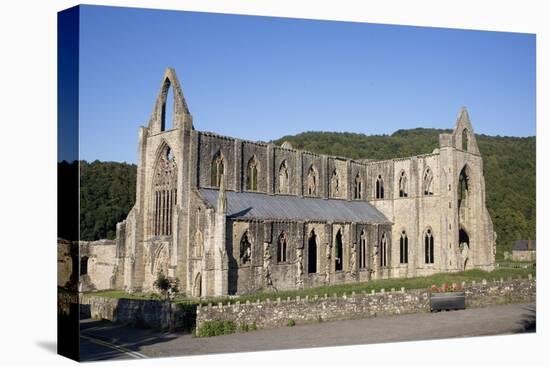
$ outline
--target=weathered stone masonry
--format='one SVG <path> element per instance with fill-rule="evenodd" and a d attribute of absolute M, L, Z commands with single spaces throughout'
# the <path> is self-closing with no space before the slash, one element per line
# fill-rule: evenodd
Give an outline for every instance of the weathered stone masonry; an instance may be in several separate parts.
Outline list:
<path fill-rule="evenodd" d="M 423 312 L 429 312 L 429 291 L 424 289 L 418 290 L 389 290 L 365 294 L 361 293 L 335 297 L 331 295 L 321 295 L 311 298 L 273 299 L 268 301 L 211 305 L 196 308 L 159 301 L 151 301 L 116 299 L 81 294 L 81 310 L 88 312 L 93 319 L 104 319 L 125 324 L 149 327 L 157 329 L 191 329 L 195 324 L 199 327 L 204 321 L 221 320 L 229 320 L 239 325 L 244 323 L 250 325 L 254 323 L 260 328 L 268 328 L 286 326 L 290 318 L 297 323 L 304 323 L 335 320 L 366 318 L 387 315 L 394 315 Z M 500 304 L 534 302 L 536 298 L 536 283 L 534 279 L 518 279 L 504 281 L 472 283 L 465 286 L 466 300 L 466 307 L 483 307 Z"/>
<path fill-rule="evenodd" d="M 429 312 L 429 290 L 391 290 L 365 294 L 361 293 L 337 297 L 329 295 L 322 295 L 317 298 L 299 298 L 287 300 L 273 300 L 240 304 L 202 306 L 197 311 L 197 328 L 205 321 L 220 320 L 226 320 L 233 321 L 238 325 L 242 323 L 250 325 L 254 323 L 261 328 L 268 328 L 286 326 L 287 322 L 292 319 L 297 323 L 306 323 L 322 321 L 351 319 L 424 312 Z M 484 307 L 498 304 L 532 302 L 536 301 L 536 284 L 534 279 L 487 282 L 470 284 L 465 287 L 467 307 Z"/>
<path fill-rule="evenodd" d="M 167 69 L 149 123 L 139 130 L 136 202 L 125 221 L 118 224 L 115 257 L 103 262 L 114 262 L 115 275 L 109 281 L 113 288 L 131 291 L 153 291 L 153 283 L 159 272 L 179 279 L 181 290 L 189 296 L 199 297 L 254 293 L 260 290 L 290 289 L 394 277 L 411 277 L 476 268 L 490 270 L 494 269 L 495 239 L 492 222 L 485 205 L 485 186 L 482 161 L 467 111 L 460 110 L 453 133 L 440 135 L 438 145 L 431 154 L 380 161 L 359 160 L 316 154 L 295 149 L 288 143 L 278 145 L 247 141 L 196 130 L 179 82 L 173 69 Z M 174 106 L 172 126 L 166 119 L 166 100 L 169 88 L 173 88 Z"/>

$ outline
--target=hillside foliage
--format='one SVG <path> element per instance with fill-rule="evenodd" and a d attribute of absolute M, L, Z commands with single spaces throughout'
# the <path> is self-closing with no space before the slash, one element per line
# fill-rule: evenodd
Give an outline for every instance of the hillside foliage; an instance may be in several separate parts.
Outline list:
<path fill-rule="evenodd" d="M 136 177 L 137 166 L 133 164 L 95 161 L 91 163 L 80 161 L 80 178 L 81 182 L 80 199 L 80 239 L 85 240 L 95 240 L 105 238 L 112 239 L 116 237 L 116 224 L 125 219 L 135 201 Z"/>
<path fill-rule="evenodd" d="M 514 240 L 535 238 L 536 220 L 535 190 L 536 174 L 536 141 L 534 136 L 525 138 L 476 135 L 479 148 L 484 159 L 484 172 L 486 183 L 487 205 L 494 222 L 497 235 L 497 256 L 502 257 L 503 251 L 509 251 Z M 124 219 L 133 205 L 135 198 L 136 166 L 132 164 L 96 161 L 89 163 L 82 161 L 80 166 L 81 178 L 81 239 L 88 240 L 115 237 L 116 223 Z M 367 135 L 352 133 L 318 132 L 306 132 L 292 136 L 286 136 L 273 142 L 278 145 L 288 140 L 295 148 L 318 153 L 360 159 L 384 159 L 413 156 L 432 152 L 438 145 L 438 135 L 449 130 L 427 129 L 396 130 L 392 135 Z"/>

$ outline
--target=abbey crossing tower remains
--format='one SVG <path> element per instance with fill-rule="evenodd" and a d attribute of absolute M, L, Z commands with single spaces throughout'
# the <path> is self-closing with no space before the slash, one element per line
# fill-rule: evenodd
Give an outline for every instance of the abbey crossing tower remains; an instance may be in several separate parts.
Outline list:
<path fill-rule="evenodd" d="M 243 140 L 195 130 L 193 120 L 174 70 L 166 70 L 148 127 L 140 127 L 136 201 L 126 220 L 118 224 L 112 271 L 109 287 L 131 291 L 151 291 L 158 272 L 179 279 L 181 291 L 194 297 L 243 294 L 272 289 L 280 290 L 340 283 L 367 281 L 373 279 L 418 276 L 476 268 L 492 271 L 495 263 L 495 232 L 486 205 L 483 163 L 466 108 L 460 110 L 453 133 L 439 135 L 439 145 L 429 154 L 381 161 L 352 159 L 316 154 L 295 149 L 287 142 L 281 146 Z M 166 129 L 165 112 L 169 88 L 173 88 L 174 104 L 172 129 Z"/>

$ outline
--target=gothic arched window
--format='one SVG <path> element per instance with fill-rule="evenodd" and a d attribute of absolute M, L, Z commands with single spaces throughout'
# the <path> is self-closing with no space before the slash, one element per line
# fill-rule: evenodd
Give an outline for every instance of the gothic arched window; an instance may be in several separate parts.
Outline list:
<path fill-rule="evenodd" d="M 424 195 L 430 196 L 433 195 L 433 175 L 431 169 L 428 167 L 425 171 L 423 178 L 423 191 Z"/>
<path fill-rule="evenodd" d="M 338 230 L 338 231 L 335 238 L 335 271 L 339 271 L 343 270 L 343 246 L 342 235 L 341 230 Z"/>
<path fill-rule="evenodd" d="M 340 179 L 337 170 L 335 169 L 332 174 L 331 181 L 331 196 L 334 197 L 339 197 L 340 195 Z"/>
<path fill-rule="evenodd" d="M 286 160 L 284 160 L 281 164 L 279 170 L 279 181 L 278 192 L 284 194 L 288 194 L 290 191 L 288 166 Z"/>
<path fill-rule="evenodd" d="M 381 175 L 378 175 L 378 176 L 375 183 L 375 198 L 378 199 L 383 199 L 384 197 L 384 184 L 383 179 Z"/>
<path fill-rule="evenodd" d="M 381 238 L 380 241 L 379 260 L 380 266 L 382 267 L 386 267 L 387 265 L 387 242 L 386 233 L 383 233 Z"/>
<path fill-rule="evenodd" d="M 362 188 L 363 182 L 361 177 L 359 173 L 358 173 L 355 178 L 354 183 L 354 199 L 361 199 L 362 197 Z"/>
<path fill-rule="evenodd" d="M 460 173 L 459 177 L 458 194 L 458 209 L 460 210 L 461 207 L 467 204 L 469 180 L 468 170 L 468 166 L 464 166 Z"/>
<path fill-rule="evenodd" d="M 317 236 L 314 230 L 312 228 L 308 241 L 308 273 L 316 273 L 317 271 Z"/>
<path fill-rule="evenodd" d="M 240 242 L 240 259 L 242 264 L 250 263 L 251 259 L 251 244 L 249 240 L 249 235 L 247 230 L 243 235 Z"/>
<path fill-rule="evenodd" d="M 203 236 L 201 231 L 197 229 L 194 236 L 194 241 L 195 257 L 201 258 L 203 255 L 204 246 L 203 241 Z"/>
<path fill-rule="evenodd" d="M 367 266 L 367 238 L 366 234 L 364 230 L 363 229 L 360 235 L 359 252 L 360 252 L 359 257 L 359 268 L 364 270 Z"/>
<path fill-rule="evenodd" d="M 277 243 L 277 261 L 278 263 L 282 263 L 287 261 L 287 245 L 288 241 L 286 233 L 284 231 L 279 235 Z"/>
<path fill-rule="evenodd" d="M 81 256 L 80 265 L 80 275 L 86 275 L 88 272 L 88 264 L 89 258 L 86 256 L 82 257 Z"/>
<path fill-rule="evenodd" d="M 172 235 L 172 219 L 174 208 L 177 202 L 177 167 L 175 159 L 170 148 L 165 144 L 160 153 L 156 164 L 153 182 L 153 215 L 152 234 L 156 236 L 168 235 Z"/>
<path fill-rule="evenodd" d="M 221 152 L 217 152 L 214 157 L 211 163 L 211 186 L 214 187 L 220 187 L 221 181 L 221 179 L 224 173 L 224 160 L 222 155 Z"/>
<path fill-rule="evenodd" d="M 405 230 L 404 229 L 401 233 L 400 240 L 400 264 L 404 264 L 408 263 L 408 238 Z"/>
<path fill-rule="evenodd" d="M 162 94 L 163 100 L 161 107 L 161 125 L 160 127 L 161 131 L 169 130 L 173 127 L 174 105 L 174 96 L 173 89 L 171 86 L 171 82 L 169 78 L 166 78 L 163 84 L 162 90 Z"/>
<path fill-rule="evenodd" d="M 309 170 L 308 172 L 307 181 L 307 194 L 313 196 L 317 195 L 317 180 L 318 182 L 317 176 L 317 172 L 314 166 L 312 165 Z"/>
<path fill-rule="evenodd" d="M 428 264 L 433 264 L 434 262 L 434 237 L 432 233 L 431 229 L 427 229 L 425 233 L 424 239 L 425 253 L 425 263 Z"/>
<path fill-rule="evenodd" d="M 399 179 L 399 197 L 408 197 L 408 188 L 407 177 L 405 171 L 401 171 Z"/>
<path fill-rule="evenodd" d="M 256 191 L 258 190 L 258 163 L 254 155 L 248 162 L 246 180 L 246 188 L 247 190 Z"/>

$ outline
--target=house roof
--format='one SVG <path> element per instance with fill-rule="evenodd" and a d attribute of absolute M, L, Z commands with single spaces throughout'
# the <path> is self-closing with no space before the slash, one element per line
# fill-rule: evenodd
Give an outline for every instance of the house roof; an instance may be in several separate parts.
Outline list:
<path fill-rule="evenodd" d="M 271 195 L 260 193 L 226 191 L 227 203 L 227 216 L 232 219 L 288 220 L 313 221 L 335 221 L 365 223 L 391 223 L 382 213 L 369 203 L 365 201 L 350 201 L 338 199 L 328 199 L 279 195 Z M 199 189 L 200 196 L 212 207 L 217 208 L 218 190 L 210 189 Z"/>
<path fill-rule="evenodd" d="M 514 244 L 512 250 L 515 251 L 519 251 L 536 250 L 536 240 L 517 240 Z M 529 248 L 529 241 L 531 244 L 531 248 Z"/>

